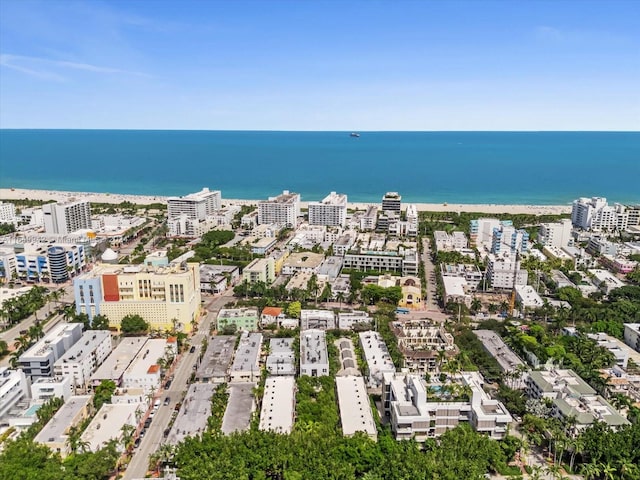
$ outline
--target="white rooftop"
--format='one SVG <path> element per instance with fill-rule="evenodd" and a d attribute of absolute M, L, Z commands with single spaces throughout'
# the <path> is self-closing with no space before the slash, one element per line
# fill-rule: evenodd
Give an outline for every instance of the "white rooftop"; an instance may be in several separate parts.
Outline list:
<path fill-rule="evenodd" d="M 290 433 L 293 427 L 295 407 L 295 381 L 293 376 L 281 376 L 279 377 L 269 377 L 266 379 L 259 427 L 262 430 L 270 430 L 281 433 Z"/>
<path fill-rule="evenodd" d="M 65 354 L 56 361 L 56 364 L 61 364 L 69 362 L 77 362 L 81 363 L 103 342 L 108 338 L 110 338 L 111 334 L 109 330 L 87 330 L 82 336 Z"/>
<path fill-rule="evenodd" d="M 126 337 L 121 340 L 120 344 L 116 347 L 102 364 L 91 377 L 92 381 L 99 382 L 106 379 L 111 380 L 118 381 L 121 377 L 133 359 L 146 343 L 147 337 Z"/>
<path fill-rule="evenodd" d="M 94 398 L 90 395 L 84 395 L 82 396 L 71 396 L 38 434 L 34 440 L 39 443 L 64 443 L 66 438 L 66 432 L 72 425 L 73 421 L 81 410 Z"/>
<path fill-rule="evenodd" d="M 364 380 L 362 376 L 339 376 L 335 378 L 343 435 L 350 436 L 358 432 L 363 432 L 373 438 L 377 438 L 377 428 L 373 419 L 372 411 Z"/>
<path fill-rule="evenodd" d="M 167 344 L 166 339 L 149 339 L 133 360 L 125 372 L 125 376 L 130 377 L 139 377 L 147 374 L 149 369 L 153 365 L 157 365 L 159 359 L 164 357 Z"/>
<path fill-rule="evenodd" d="M 93 453 L 104 447 L 107 442 L 112 439 L 118 439 L 121 435 L 121 429 L 124 424 L 136 425 L 135 417 L 135 413 L 138 408 L 142 411 L 144 407 L 138 403 L 130 404 L 104 404 L 98 412 L 82 435 L 81 440 L 89 444 L 89 448 Z"/>

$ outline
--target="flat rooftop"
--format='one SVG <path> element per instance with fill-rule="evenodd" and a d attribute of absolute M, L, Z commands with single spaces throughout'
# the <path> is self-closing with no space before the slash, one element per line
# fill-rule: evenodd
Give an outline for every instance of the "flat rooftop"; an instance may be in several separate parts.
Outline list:
<path fill-rule="evenodd" d="M 372 411 L 364 380 L 362 376 L 338 376 L 335 378 L 343 435 L 350 436 L 358 432 L 363 432 L 373 438 L 377 438 L 377 428 L 373 418 Z"/>
<path fill-rule="evenodd" d="M 51 344 L 61 341 L 65 337 L 72 335 L 72 332 L 78 329 L 82 330 L 81 324 L 77 323 L 62 323 L 57 325 L 41 339 L 23 353 L 20 357 L 22 359 L 33 359 L 44 356 L 51 348 Z"/>
<path fill-rule="evenodd" d="M 92 399 L 92 395 L 85 395 L 81 396 L 71 396 L 62 406 L 38 434 L 34 440 L 39 443 L 64 443 L 66 440 L 66 432 L 72 425 L 72 423 L 78 414 Z"/>
<path fill-rule="evenodd" d="M 485 348 L 497 361 L 503 371 L 507 372 L 515 370 L 519 366 L 523 366 L 525 365 L 515 353 L 507 346 L 499 335 L 490 330 L 474 330 L 473 332 L 483 344 Z"/>
<path fill-rule="evenodd" d="M 91 451 L 95 452 L 104 446 L 109 440 L 121 437 L 121 429 L 124 424 L 129 424 L 135 427 L 135 412 L 139 407 L 142 411 L 145 407 L 142 404 L 136 403 L 130 404 L 104 404 L 93 419 L 81 437 L 82 441 L 87 442 Z"/>
<path fill-rule="evenodd" d="M 328 358 L 325 332 L 321 330 L 312 329 L 314 330 L 305 330 L 300 333 L 300 345 L 301 351 L 300 358 L 301 364 L 305 365 L 320 364 L 324 364 L 328 363 Z"/>
<path fill-rule="evenodd" d="M 236 431 L 243 431 L 248 429 L 253 411 L 255 410 L 255 404 L 252 391 L 256 383 L 235 383 L 229 384 L 229 397 L 226 410 L 225 411 L 221 430 L 225 434 L 230 434 Z"/>
<path fill-rule="evenodd" d="M 167 442 L 174 445 L 182 441 L 188 436 L 195 436 L 205 431 L 207 427 L 207 422 L 208 418 L 211 414 L 211 398 L 218 385 L 210 383 L 193 383 L 189 388 L 182 403 L 180 410 L 175 420 L 168 437 Z"/>
<path fill-rule="evenodd" d="M 125 376 L 129 377 L 140 377 L 147 374 L 151 366 L 157 364 L 159 359 L 165 355 L 165 350 L 167 346 L 167 341 L 164 339 L 149 339 L 135 357 L 125 372 Z"/>
<path fill-rule="evenodd" d="M 125 337 L 113 351 L 91 377 L 92 382 L 98 383 L 102 380 L 113 380 L 118 382 L 133 359 L 142 348 L 147 341 L 147 337 Z"/>
<path fill-rule="evenodd" d="M 238 345 L 238 346 L 231 370 L 233 371 L 240 372 L 246 371 L 255 366 L 261 349 L 262 339 L 262 334 L 258 333 L 252 333 L 248 334 L 244 332 Z"/>
<path fill-rule="evenodd" d="M 269 430 L 281 433 L 290 433 L 293 427 L 294 422 L 295 404 L 295 379 L 291 376 L 283 376 L 281 377 L 270 377 L 266 379 L 259 426 L 260 430 Z"/>
<path fill-rule="evenodd" d="M 56 362 L 56 364 L 61 363 L 59 364 L 70 362 L 82 362 L 106 339 L 111 337 L 110 331 L 106 330 L 90 330 L 83 333 L 82 337 L 61 357 Z"/>
<path fill-rule="evenodd" d="M 368 368 L 370 378 L 375 379 L 377 383 L 382 383 L 382 373 L 387 372 L 395 372 L 395 367 L 390 355 L 386 344 L 379 333 L 374 331 L 359 332 L 360 343 Z"/>
<path fill-rule="evenodd" d="M 217 379 L 223 383 L 228 373 L 235 347 L 236 336 L 215 336 L 209 338 L 209 342 L 207 348 L 197 371 L 197 378 L 201 380 Z"/>

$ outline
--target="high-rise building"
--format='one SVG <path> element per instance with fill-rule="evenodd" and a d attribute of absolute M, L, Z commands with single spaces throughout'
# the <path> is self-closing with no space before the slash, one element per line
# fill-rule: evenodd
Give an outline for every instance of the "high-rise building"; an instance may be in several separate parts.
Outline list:
<path fill-rule="evenodd" d="M 401 200 L 402 198 L 400 194 L 396 192 L 387 192 L 382 198 L 382 211 L 384 212 L 391 211 L 395 212 L 399 214 L 401 211 Z"/>
<path fill-rule="evenodd" d="M 523 253 L 527 252 L 529 235 L 527 231 L 523 229 L 516 229 L 512 226 L 502 225 L 493 229 L 491 248 L 491 253 L 498 254 L 504 251 L 508 251 L 512 253 L 518 252 Z"/>
<path fill-rule="evenodd" d="M 516 257 L 505 254 L 498 255 L 490 254 L 488 260 L 486 276 L 490 281 L 493 288 L 497 288 L 510 289 L 518 285 L 527 285 L 528 274 L 527 270 L 521 268 L 520 261 Z"/>
<path fill-rule="evenodd" d="M 570 219 L 564 219 L 559 222 L 547 223 L 542 223 L 539 228 L 538 239 L 538 243 L 544 246 L 554 246 L 558 248 L 562 248 L 573 244 L 573 239 L 571 235 L 572 227 Z"/>
<path fill-rule="evenodd" d="M 339 194 L 332 192 L 320 202 L 310 202 L 308 206 L 309 216 L 309 225 L 343 226 L 344 227 L 346 223 L 347 207 L 347 195 L 343 194 Z"/>
<path fill-rule="evenodd" d="M 63 234 L 67 234 L 82 229 L 91 229 L 91 214 L 89 201 L 83 200 L 70 200 L 69 202 L 44 204 L 42 208 L 44 215 L 44 224 L 46 233 Z"/>
<path fill-rule="evenodd" d="M 300 215 L 300 195 L 296 193 L 291 193 L 285 189 L 282 194 L 275 197 L 271 197 L 267 200 L 258 203 L 258 224 L 274 224 L 283 225 L 287 227 L 295 227 L 297 223 L 297 219 Z"/>
<path fill-rule="evenodd" d="M 221 193 L 219 190 L 211 191 L 207 188 L 203 188 L 201 191 L 180 197 L 170 197 L 167 199 L 168 215 L 169 221 L 184 215 L 189 219 L 205 220 L 205 218 L 221 208 Z"/>
<path fill-rule="evenodd" d="M 0 223 L 12 223 L 16 222 L 16 216 L 15 205 L 12 203 L 7 203 L 0 201 Z"/>
<path fill-rule="evenodd" d="M 617 203 L 612 206 L 608 205 L 606 198 L 602 197 L 593 197 L 591 198 L 579 198 L 573 202 L 571 219 L 574 227 L 590 230 L 598 231 L 603 230 L 626 230 L 629 224 L 629 213 L 626 206 Z"/>

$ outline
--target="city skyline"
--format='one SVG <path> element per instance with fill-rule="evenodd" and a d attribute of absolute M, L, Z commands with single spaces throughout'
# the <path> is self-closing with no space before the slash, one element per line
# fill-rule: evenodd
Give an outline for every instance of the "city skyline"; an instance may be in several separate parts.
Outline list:
<path fill-rule="evenodd" d="M 0 128 L 80 128 L 254 130 L 640 130 L 640 5 L 635 2 L 359 2 L 152 2 L 81 2 L 3 1 L 0 10 Z"/>

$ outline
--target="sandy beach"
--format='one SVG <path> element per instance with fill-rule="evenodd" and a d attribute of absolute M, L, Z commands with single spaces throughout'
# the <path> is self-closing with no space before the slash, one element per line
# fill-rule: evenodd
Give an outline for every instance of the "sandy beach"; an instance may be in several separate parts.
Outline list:
<path fill-rule="evenodd" d="M 148 205 L 154 203 L 164 203 L 170 197 L 164 196 L 136 195 L 89 192 L 78 192 L 47 190 L 0 188 L 0 200 L 18 200 L 22 199 L 41 200 L 69 201 L 73 199 L 86 199 L 91 202 L 100 203 L 111 203 L 116 204 L 126 201 L 142 205 Z M 542 215 L 547 214 L 569 214 L 571 210 L 571 205 L 516 205 L 484 204 L 416 203 L 417 211 L 444 212 L 462 212 L 496 214 L 501 213 Z M 223 204 L 236 204 L 241 205 L 256 204 L 259 200 L 233 199 L 223 198 Z M 374 203 L 351 203 L 347 206 L 351 209 L 365 209 Z M 303 201 L 300 206 L 306 209 L 308 202 Z"/>

